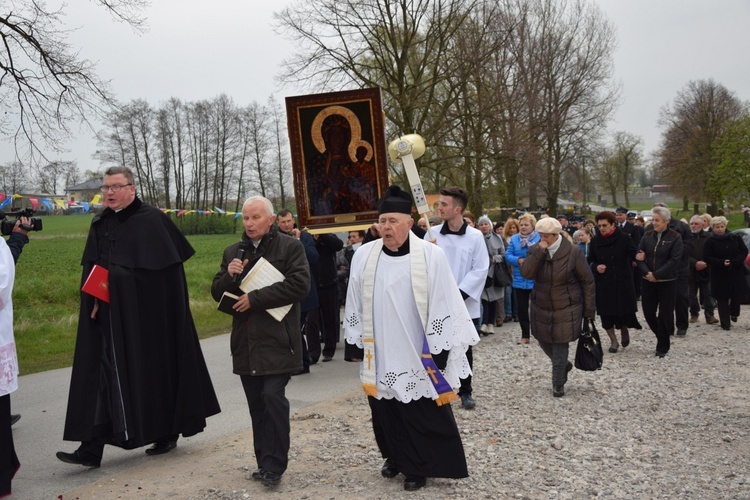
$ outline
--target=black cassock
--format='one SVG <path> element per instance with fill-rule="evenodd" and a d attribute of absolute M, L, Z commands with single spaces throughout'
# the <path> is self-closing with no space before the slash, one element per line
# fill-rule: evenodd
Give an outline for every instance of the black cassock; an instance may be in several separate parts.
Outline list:
<path fill-rule="evenodd" d="M 171 435 L 191 436 L 205 429 L 206 418 L 221 412 L 202 353 L 190 310 L 183 263 L 194 254 L 194 250 L 176 226 L 159 209 L 143 204 L 137 197 L 132 204 L 116 213 L 108 208 L 93 220 L 82 259 L 84 283 L 94 263 L 109 269 L 110 304 L 100 301 L 96 320 L 90 319 L 95 297 L 81 292 L 81 305 L 64 434 L 64 440 L 104 442 L 128 449 L 139 447 Z"/>

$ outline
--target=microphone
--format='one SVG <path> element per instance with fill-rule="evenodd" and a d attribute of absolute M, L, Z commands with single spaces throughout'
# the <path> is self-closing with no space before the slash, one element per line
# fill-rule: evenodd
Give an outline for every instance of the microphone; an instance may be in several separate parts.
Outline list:
<path fill-rule="evenodd" d="M 242 261 L 244 258 L 246 251 L 245 245 L 241 243 L 237 251 L 236 258 Z M 240 281 L 241 273 L 239 273 L 232 276 L 232 283 L 237 283 Z"/>

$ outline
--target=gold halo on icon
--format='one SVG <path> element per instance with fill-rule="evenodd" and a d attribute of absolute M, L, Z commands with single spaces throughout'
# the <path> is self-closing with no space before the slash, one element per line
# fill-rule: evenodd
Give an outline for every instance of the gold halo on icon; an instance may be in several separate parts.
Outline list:
<path fill-rule="evenodd" d="M 368 161 L 372 158 L 373 152 L 372 147 L 368 142 L 361 140 L 361 125 L 357 116 L 348 108 L 341 106 L 330 106 L 325 108 L 318 113 L 313 121 L 311 128 L 311 138 L 314 145 L 321 154 L 326 150 L 325 143 L 322 137 L 322 123 L 328 116 L 335 115 L 343 116 L 348 122 L 350 127 L 351 135 L 349 146 L 349 157 L 352 162 L 356 162 L 356 149 L 361 146 L 366 147 L 368 151 L 366 159 Z"/>
<path fill-rule="evenodd" d="M 364 147 L 368 150 L 364 159 L 364 160 L 368 162 L 373 158 L 373 149 L 370 143 L 361 139 L 359 142 L 355 143 L 352 140 L 352 146 L 349 147 L 350 156 L 352 156 L 352 161 L 356 163 L 358 161 L 356 157 L 356 150 L 360 147 Z"/>

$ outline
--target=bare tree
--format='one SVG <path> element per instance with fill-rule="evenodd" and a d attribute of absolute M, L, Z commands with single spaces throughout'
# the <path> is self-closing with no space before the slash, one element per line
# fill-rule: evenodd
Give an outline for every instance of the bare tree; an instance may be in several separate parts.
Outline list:
<path fill-rule="evenodd" d="M 269 118 L 269 114 L 267 109 L 254 100 L 247 108 L 243 118 L 246 120 L 245 130 L 247 134 L 247 141 L 250 148 L 251 157 L 250 162 L 254 170 L 256 184 L 251 188 L 251 192 L 255 191 L 262 196 L 268 197 L 267 188 L 270 174 L 269 173 L 268 157 L 271 135 L 268 129 L 267 124 Z"/>
<path fill-rule="evenodd" d="M 286 61 L 279 79 L 286 83 L 302 83 L 333 90 L 349 85 L 381 88 L 388 130 L 391 135 L 419 132 L 432 144 L 440 143 L 441 134 L 446 130 L 443 119 L 458 95 L 448 86 L 439 87 L 440 83 L 445 82 L 453 69 L 450 49 L 478 0 L 330 0 L 312 0 L 297 3 L 275 15 L 277 29 L 296 42 L 299 48 L 294 57 Z M 423 165 L 437 160 L 431 151 L 420 161 Z M 396 180 L 404 180 L 405 176 L 401 170 L 396 170 Z"/>
<path fill-rule="evenodd" d="M 213 137 L 215 145 L 213 149 L 214 153 L 213 170 L 213 185 L 211 206 L 224 205 L 230 184 L 234 181 L 233 170 L 235 151 L 238 139 L 237 126 L 237 109 L 232 99 L 222 94 L 212 101 L 213 119 Z"/>
<path fill-rule="evenodd" d="M 614 159 L 618 167 L 617 172 L 617 179 L 621 182 L 619 187 L 623 190 L 626 207 L 630 205 L 629 192 L 630 186 L 634 181 L 637 169 L 642 164 L 642 154 L 643 140 L 638 136 L 624 131 L 620 131 L 615 133 L 613 141 L 614 143 Z"/>
<path fill-rule="evenodd" d="M 110 128 L 97 132 L 97 149 L 93 157 L 103 162 L 118 165 L 128 165 L 129 151 L 127 144 L 128 140 L 125 131 L 125 124 L 119 112 L 119 107 L 113 107 L 107 114 L 103 122 Z"/>
<path fill-rule="evenodd" d="M 202 101 L 189 105 L 187 115 L 186 125 L 188 130 L 189 149 L 192 166 L 190 176 L 192 181 L 189 195 L 190 205 L 193 207 L 201 206 L 207 184 L 208 146 L 208 102 Z"/>
<path fill-rule="evenodd" d="M 271 142 L 271 154 L 273 157 L 273 170 L 275 170 L 278 181 L 280 207 L 287 207 L 287 197 L 294 193 L 293 191 L 287 192 L 288 179 L 292 179 L 291 165 L 289 157 L 289 152 L 286 128 L 286 118 L 282 108 L 272 94 L 268 100 L 267 105 L 269 116 L 272 135 Z"/>
<path fill-rule="evenodd" d="M 49 163 L 43 167 L 37 169 L 37 176 L 39 180 L 39 188 L 42 193 L 59 194 L 58 189 L 60 186 L 60 182 L 70 170 L 77 170 L 77 166 L 76 162 L 70 161 L 55 161 Z"/>
<path fill-rule="evenodd" d="M 439 88 L 439 93 L 448 97 L 448 101 L 452 102 L 443 121 L 444 130 L 437 149 L 440 161 L 425 165 L 439 171 L 447 182 L 465 187 L 470 194 L 469 209 L 476 213 L 481 213 L 483 208 L 490 200 L 497 201 L 494 185 L 492 154 L 493 135 L 489 131 L 497 124 L 494 115 L 502 113 L 505 104 L 501 94 L 495 91 L 497 83 L 493 55 L 502 50 L 505 36 L 492 21 L 496 16 L 497 5 L 493 2 L 481 2 L 464 22 L 464 29 L 459 32 L 450 48 L 450 64 L 453 68 Z M 441 125 L 436 123 L 435 128 Z"/>
<path fill-rule="evenodd" d="M 594 170 L 595 179 L 602 190 L 610 195 L 612 200 L 612 205 L 618 205 L 617 194 L 618 190 L 621 185 L 620 176 L 620 166 L 617 157 L 613 155 L 611 149 L 603 152 L 601 160 L 596 166 Z"/>
<path fill-rule="evenodd" d="M 78 184 L 81 178 L 81 173 L 76 164 L 71 164 L 68 168 L 64 173 L 64 182 L 63 187 L 66 188 Z"/>
<path fill-rule="evenodd" d="M 71 137 L 71 124 L 87 123 L 91 114 L 102 114 L 112 99 L 107 83 L 96 76 L 94 63 L 79 57 L 77 50 L 68 43 L 69 30 L 63 29 L 64 5 L 56 10 L 49 9 L 44 2 L 33 0 L 15 0 L 0 7 L 5 12 L 0 14 L 0 36 L 3 42 L 0 49 L 0 102 L 5 112 L 0 120 L 0 138 L 14 143 L 17 157 L 26 157 L 30 165 L 45 159 L 42 150 L 48 148 L 58 153 L 65 139 Z M 139 15 L 146 4 L 146 0 L 94 0 L 118 20 L 129 24 L 136 30 L 144 29 L 144 21 Z"/>
<path fill-rule="evenodd" d="M 531 183 L 538 182 L 546 195 L 547 207 L 554 213 L 560 191 L 560 180 L 564 170 L 573 166 L 573 156 L 585 141 L 595 140 L 611 115 L 617 102 L 619 91 L 612 83 L 613 64 L 612 59 L 615 46 L 615 34 L 612 26 L 597 7 L 582 0 L 509 0 L 508 7 L 518 14 L 515 29 L 519 35 L 509 38 L 516 44 L 513 48 L 524 93 L 532 139 L 539 148 L 544 179 L 530 179 Z M 529 205 L 535 205 L 532 198 Z"/>
<path fill-rule="evenodd" d="M 698 202 L 708 200 L 713 204 L 717 202 L 722 191 L 721 186 L 711 182 L 711 174 L 717 163 L 714 153 L 714 148 L 722 131 L 729 123 L 742 117 L 743 107 L 739 99 L 723 85 L 710 79 L 689 82 L 677 95 L 672 105 L 664 108 L 661 113 L 660 123 L 665 129 L 662 135 L 662 143 L 658 154 L 660 173 L 676 195 Z"/>
<path fill-rule="evenodd" d="M 27 168 L 20 162 L 16 161 L 4 166 L 0 166 L 0 186 L 4 193 L 15 194 L 25 191 L 28 187 L 28 175 Z"/>

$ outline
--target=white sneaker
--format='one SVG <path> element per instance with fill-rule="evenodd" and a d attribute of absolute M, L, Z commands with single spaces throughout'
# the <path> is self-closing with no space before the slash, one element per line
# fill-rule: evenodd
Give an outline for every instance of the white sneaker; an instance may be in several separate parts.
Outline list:
<path fill-rule="evenodd" d="M 488 323 L 486 333 L 489 334 L 495 334 L 494 325 Z"/>
<path fill-rule="evenodd" d="M 484 324 L 482 324 L 480 330 L 483 333 L 487 333 L 488 327 L 488 325 Z"/>

